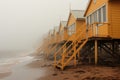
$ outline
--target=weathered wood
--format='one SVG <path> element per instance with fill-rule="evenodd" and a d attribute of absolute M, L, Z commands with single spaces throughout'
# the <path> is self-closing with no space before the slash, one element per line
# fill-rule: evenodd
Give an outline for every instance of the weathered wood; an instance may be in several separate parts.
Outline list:
<path fill-rule="evenodd" d="M 98 43 L 96 39 L 95 41 L 95 65 L 99 64 L 98 63 Z"/>

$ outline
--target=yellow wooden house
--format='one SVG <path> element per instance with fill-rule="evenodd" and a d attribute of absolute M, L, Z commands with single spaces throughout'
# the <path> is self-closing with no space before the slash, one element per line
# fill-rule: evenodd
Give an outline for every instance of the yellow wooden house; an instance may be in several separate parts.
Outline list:
<path fill-rule="evenodd" d="M 88 4 L 87 8 L 84 15 L 86 17 L 86 21 L 88 32 L 88 37 L 107 37 L 115 39 L 120 39 L 120 17 L 119 13 L 120 15 L 120 10 L 119 6 L 120 4 L 120 0 L 90 0 Z"/>
<path fill-rule="evenodd" d="M 49 33 L 49 38 L 48 36 L 49 40 L 49 43 L 50 45 L 54 43 L 54 37 L 55 33 L 54 29 L 52 30 L 50 30 Z"/>
<path fill-rule="evenodd" d="M 60 37 L 59 35 L 60 39 L 60 42 L 64 42 L 67 41 L 68 36 L 66 24 L 67 24 L 67 21 L 60 21 L 59 29 L 59 33 Z"/>
<path fill-rule="evenodd" d="M 84 11 L 72 10 L 70 13 L 67 24 L 69 38 L 67 40 L 73 42 L 68 46 L 66 48 L 66 43 L 56 52 L 54 56 L 55 66 L 61 68 L 62 70 L 73 60 L 76 67 L 76 55 L 79 54 L 79 50 L 80 52 L 80 58 L 82 57 L 83 60 L 79 59 L 82 61 L 89 61 L 90 64 L 91 62 L 97 65 L 98 63 L 102 62 L 102 64 L 106 61 L 111 60 L 115 61 L 115 63 L 119 63 L 120 55 L 120 32 L 119 34 L 120 28 L 120 22 L 119 24 L 120 18 L 120 14 L 119 16 L 120 10 L 119 8 L 120 2 L 119 0 L 90 0 L 87 7 L 85 13 Z M 56 56 L 61 56 L 61 59 L 58 60 Z M 64 51 L 59 55 L 59 53 L 63 48 Z M 112 59 L 114 58 L 115 60 Z M 84 17 L 83 15 L 84 13 Z M 85 20 L 84 18 L 85 16 Z M 107 59 L 108 57 L 108 60 Z"/>
<path fill-rule="evenodd" d="M 54 36 L 54 42 L 55 44 L 59 43 L 60 39 L 59 34 L 59 26 L 55 26 L 54 31 L 55 31 Z"/>
<path fill-rule="evenodd" d="M 83 29 L 86 29 L 86 27 L 82 25 L 85 25 L 85 20 L 84 16 L 83 16 L 85 11 L 83 10 L 71 10 L 69 16 L 67 23 L 68 32 L 68 36 L 69 36 L 71 41 L 75 39 L 75 36 L 78 31 L 80 32 L 78 33 L 82 32 Z"/>
<path fill-rule="evenodd" d="M 68 36 L 67 40 L 61 48 L 56 52 L 55 51 L 54 57 L 55 55 L 54 59 L 55 63 L 55 67 L 58 67 L 62 69 L 63 70 L 65 66 L 67 66 L 70 62 L 71 61 L 74 59 L 74 65 L 76 65 L 76 57 L 78 53 L 79 55 L 79 52 L 86 43 L 87 43 L 88 39 L 84 38 L 86 37 L 85 32 L 86 32 L 85 20 L 84 15 L 84 11 L 82 10 L 71 10 L 69 16 L 67 23 L 67 30 Z M 62 57 L 58 60 L 57 61 L 57 56 L 61 56 Z M 83 37 L 84 35 L 85 37 Z"/>
<path fill-rule="evenodd" d="M 50 31 L 50 37 L 48 37 L 49 39 L 48 43 L 49 41 L 49 46 L 46 48 L 48 48 L 47 51 L 47 57 L 48 59 L 49 55 L 53 55 L 52 54 L 56 49 L 60 42 L 59 28 L 58 26 L 55 26 L 53 30 Z"/>

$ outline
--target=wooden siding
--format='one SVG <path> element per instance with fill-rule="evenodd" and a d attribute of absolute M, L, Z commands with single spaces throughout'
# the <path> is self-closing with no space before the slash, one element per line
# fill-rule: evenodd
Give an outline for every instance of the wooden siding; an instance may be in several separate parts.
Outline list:
<path fill-rule="evenodd" d="M 70 14 L 69 19 L 67 25 L 68 27 L 74 23 L 75 23 L 76 19 L 75 18 L 72 14 Z"/>
<path fill-rule="evenodd" d="M 81 26 L 85 24 L 85 20 L 77 20 L 76 23 L 76 33 L 79 29 L 81 33 L 82 29 L 83 31 L 83 28 L 86 28 L 86 26 L 82 27 L 84 26 Z"/>
<path fill-rule="evenodd" d="M 68 38 L 68 32 L 67 28 L 64 28 L 64 40 L 67 40 Z"/>
<path fill-rule="evenodd" d="M 99 8 L 103 5 L 108 3 L 108 0 L 96 0 L 96 3 L 94 3 L 94 0 L 91 0 L 90 6 L 89 7 L 87 11 L 85 16 L 90 14 Z"/>
<path fill-rule="evenodd" d="M 71 27 L 72 24 L 76 23 L 76 20 L 74 16 L 72 16 L 74 15 L 70 13 L 67 25 L 68 29 L 70 25 Z M 70 37 L 71 42 L 73 39 L 74 41 L 74 36 L 73 35 L 69 36 L 68 34 L 68 39 Z M 77 24 L 75 24 L 75 25 L 76 25 Z"/>
<path fill-rule="evenodd" d="M 93 36 L 101 37 L 105 37 L 110 36 L 109 31 L 109 29 L 108 24 L 101 24 L 103 25 L 99 25 L 97 31 L 97 35 L 96 32 L 96 25 L 94 25 L 90 27 L 89 26 L 88 37 L 95 37 Z M 108 14 L 108 0 L 96 0 L 96 3 L 94 3 L 94 0 L 91 0 L 91 2 L 86 12 L 86 16 L 85 14 L 86 18 L 88 16 L 100 8 L 104 5 L 106 5 L 106 10 Z M 108 15 L 106 15 L 107 17 L 108 18 Z M 105 22 L 108 23 L 108 22 L 109 21 Z M 107 20 L 108 20 L 109 19 L 107 19 Z"/>
<path fill-rule="evenodd" d="M 111 0 L 113 1 L 109 1 L 109 8 L 110 12 L 109 10 L 110 19 L 109 17 L 111 23 L 110 24 L 111 29 L 110 30 L 112 31 L 110 31 L 112 38 L 117 38 L 118 39 L 119 38 L 120 40 L 120 0 Z"/>
<path fill-rule="evenodd" d="M 60 36 L 58 32 L 57 33 L 55 37 L 56 38 L 55 43 L 59 43 L 60 41 Z"/>
<path fill-rule="evenodd" d="M 62 25 L 60 25 L 60 32 L 59 30 L 60 34 L 59 32 L 60 37 L 60 41 L 63 41 L 64 39 L 64 31 L 62 35 L 61 33 L 64 29 L 64 26 Z"/>
<path fill-rule="evenodd" d="M 73 14 L 72 15 L 71 13 L 68 21 L 68 25 L 67 23 L 68 27 L 75 23 L 75 30 L 76 32 L 67 38 L 71 37 L 70 38 L 70 39 L 72 42 L 75 38 L 76 33 L 75 35 L 75 33 L 79 31 L 80 34 L 84 28 L 85 30 L 86 28 L 86 26 L 83 27 L 84 24 L 85 26 L 85 20 L 84 19 L 80 20 L 76 19 Z M 86 35 L 85 32 L 84 35 Z"/>

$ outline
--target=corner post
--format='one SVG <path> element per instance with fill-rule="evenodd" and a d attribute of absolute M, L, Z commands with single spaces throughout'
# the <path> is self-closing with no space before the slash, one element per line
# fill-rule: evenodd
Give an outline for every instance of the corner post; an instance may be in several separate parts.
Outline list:
<path fill-rule="evenodd" d="M 74 43 L 74 64 L 75 68 L 77 64 L 76 61 L 76 43 Z"/>
<path fill-rule="evenodd" d="M 98 61 L 98 42 L 99 41 L 95 40 L 95 65 L 97 65 Z"/>

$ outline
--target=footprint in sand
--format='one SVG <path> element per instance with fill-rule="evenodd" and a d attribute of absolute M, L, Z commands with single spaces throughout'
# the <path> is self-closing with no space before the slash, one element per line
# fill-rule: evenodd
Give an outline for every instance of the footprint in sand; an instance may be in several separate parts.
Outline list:
<path fill-rule="evenodd" d="M 59 74 L 55 73 L 51 75 L 56 76 Z"/>
<path fill-rule="evenodd" d="M 79 73 L 82 74 L 86 72 L 82 70 L 81 70 L 77 71 L 75 71 L 75 73 Z"/>
<path fill-rule="evenodd" d="M 64 80 L 69 80 L 69 78 L 64 78 Z"/>

